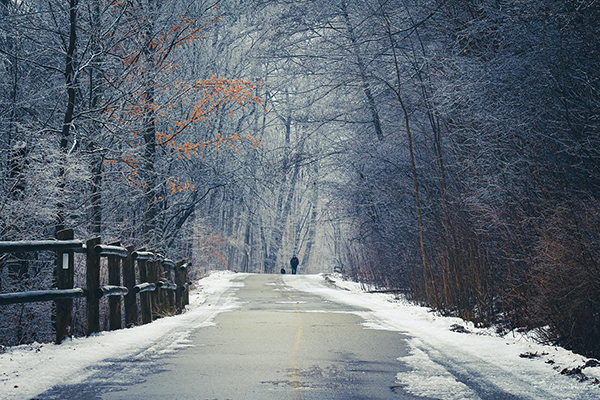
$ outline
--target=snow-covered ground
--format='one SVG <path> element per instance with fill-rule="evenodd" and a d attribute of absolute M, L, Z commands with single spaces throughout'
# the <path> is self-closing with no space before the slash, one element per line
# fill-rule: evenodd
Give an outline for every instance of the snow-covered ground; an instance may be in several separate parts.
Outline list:
<path fill-rule="evenodd" d="M 494 398 L 484 395 L 487 389 L 495 389 L 513 394 L 517 398 L 540 399 L 600 399 L 600 385 L 592 383 L 600 378 L 600 367 L 588 367 L 581 370 L 588 379 L 581 383 L 576 375 L 568 376 L 559 374 L 565 369 L 581 367 L 589 360 L 564 349 L 540 345 L 521 335 L 498 337 L 490 330 L 476 328 L 471 324 L 456 318 L 441 317 L 424 308 L 396 299 L 392 295 L 364 293 L 358 284 L 345 281 L 339 276 L 330 275 L 327 282 L 324 275 L 285 275 L 284 282 L 293 289 L 318 295 L 330 300 L 360 307 L 371 311 L 355 312 L 363 318 L 365 329 L 382 329 L 401 332 L 408 340 L 411 355 L 398 359 L 410 367 L 407 372 L 397 374 L 398 384 L 413 394 L 439 399 L 465 399 Z M 239 307 L 234 288 L 243 287 L 243 274 L 222 271 L 214 273 L 198 282 L 198 289 L 191 292 L 190 305 L 185 314 L 161 319 L 148 325 L 111 332 L 103 332 L 92 337 L 70 340 L 60 345 L 34 344 L 9 348 L 6 353 L 0 355 L 0 399 L 28 399 L 57 385 L 84 382 L 94 371 L 88 367 L 103 364 L 114 358 L 147 359 L 190 346 L 189 336 L 195 329 L 210 325 L 218 313 Z M 455 324 L 465 327 L 466 333 L 453 332 L 451 328 Z"/>
<path fill-rule="evenodd" d="M 100 333 L 91 337 L 69 340 L 60 345 L 46 344 L 34 344 L 8 348 L 6 353 L 0 355 L 0 399 L 28 399 L 53 387 L 66 382 L 72 384 L 84 381 L 91 372 L 87 367 L 99 364 L 108 359 L 121 357 L 140 358 L 156 356 L 189 346 L 188 337 L 194 329 L 210 325 L 217 314 L 237 307 L 233 297 L 222 297 L 226 290 L 232 287 L 243 286 L 242 282 L 236 282 L 232 279 L 244 275 L 226 271 L 215 272 L 198 282 L 198 289 L 190 293 L 190 304 L 184 314 L 160 319 L 150 324 L 129 329 Z"/>
<path fill-rule="evenodd" d="M 542 399 L 600 399 L 600 366 L 583 368 L 581 372 L 586 376 L 587 380 L 580 382 L 581 375 L 561 375 L 560 371 L 581 367 L 591 360 L 561 348 L 541 345 L 526 337 L 518 334 L 500 337 L 488 329 L 479 329 L 461 319 L 439 316 L 429 310 L 395 298 L 388 294 L 363 293 L 359 284 L 346 281 L 336 274 L 328 276 L 328 283 L 323 275 L 285 276 L 284 281 L 294 289 L 311 293 L 339 302 L 372 310 L 357 313 L 367 321 L 363 324 L 368 328 L 398 331 L 409 337 L 410 356 L 398 359 L 413 369 L 397 375 L 398 383 L 414 394 L 439 399 L 467 399 L 492 398 L 480 395 L 496 388 L 513 395 L 517 398 Z M 452 331 L 453 324 L 465 327 L 463 333 Z"/>

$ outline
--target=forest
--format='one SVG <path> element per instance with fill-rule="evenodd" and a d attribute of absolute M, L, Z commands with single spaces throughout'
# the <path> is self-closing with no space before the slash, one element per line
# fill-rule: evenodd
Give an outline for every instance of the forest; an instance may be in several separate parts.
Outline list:
<path fill-rule="evenodd" d="M 97 236 L 190 259 L 196 276 L 212 269 L 275 273 L 297 252 L 302 273 L 343 271 L 346 276 L 377 288 L 401 290 L 409 299 L 438 311 L 497 328 L 498 334 L 532 330 L 542 342 L 559 345 L 589 356 L 600 357 L 600 61 L 600 3 L 591 0 L 61 0 L 0 0 L 0 241 L 48 239 L 64 228 L 72 228 L 80 240 Z M 0 293 L 52 287 L 53 253 L 3 255 L 0 259 Z M 52 331 L 47 304 L 6 306 L 0 310 L 0 345 L 47 341 Z"/>

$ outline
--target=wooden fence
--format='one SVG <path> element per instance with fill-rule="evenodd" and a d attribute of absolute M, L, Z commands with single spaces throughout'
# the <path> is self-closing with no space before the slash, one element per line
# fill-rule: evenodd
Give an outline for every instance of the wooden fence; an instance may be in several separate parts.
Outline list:
<path fill-rule="evenodd" d="M 47 290 L 7 293 L 0 294 L 0 306 L 19 303 L 50 301 L 56 301 L 55 317 L 56 343 L 60 343 L 67 337 L 71 337 L 73 330 L 73 298 L 86 297 L 87 336 L 100 331 L 100 303 L 103 298 L 108 298 L 109 320 L 109 330 L 122 329 L 122 296 L 124 305 L 125 326 L 129 327 L 141 323 L 146 324 L 161 316 L 171 314 L 180 314 L 189 301 L 188 263 L 184 260 L 176 263 L 153 251 L 136 250 L 132 247 L 123 247 L 118 242 L 105 245 L 100 243 L 100 238 L 94 238 L 86 241 L 74 240 L 73 229 L 67 229 L 57 233 L 57 240 L 22 241 L 10 242 L 0 241 L 0 253 L 56 251 L 56 279 L 55 288 Z M 74 288 L 74 258 L 76 253 L 86 254 L 86 288 Z M 102 257 L 106 257 L 108 266 L 108 282 L 101 282 L 100 270 Z M 137 294 L 140 298 L 140 309 L 138 314 Z M 138 273 L 136 277 L 136 262 Z"/>

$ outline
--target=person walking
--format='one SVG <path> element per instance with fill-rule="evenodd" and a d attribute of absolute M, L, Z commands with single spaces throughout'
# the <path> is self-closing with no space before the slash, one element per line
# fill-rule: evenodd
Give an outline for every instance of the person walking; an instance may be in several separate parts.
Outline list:
<path fill-rule="evenodd" d="M 293 254 L 293 256 L 290 261 L 291 268 L 292 272 L 292 274 L 296 274 L 297 268 L 299 264 L 299 260 L 296 255 L 297 254 Z"/>

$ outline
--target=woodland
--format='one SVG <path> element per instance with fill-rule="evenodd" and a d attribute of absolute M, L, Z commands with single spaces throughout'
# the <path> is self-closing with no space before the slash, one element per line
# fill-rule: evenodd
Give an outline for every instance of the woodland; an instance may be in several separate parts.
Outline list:
<path fill-rule="evenodd" d="M 95 237 L 153 249 L 191 260 L 196 276 L 214 268 L 261 273 L 277 273 L 295 252 L 301 260 L 299 273 L 342 271 L 347 276 L 377 289 L 402 291 L 410 299 L 438 311 L 497 328 L 498 334 L 532 330 L 540 341 L 559 345 L 589 356 L 600 357 L 600 70 L 600 3 L 590 0 L 75 0 L 0 0 L 0 241 L 47 239 L 65 227 L 74 229 L 76 239 Z M 0 293 L 52 287 L 53 253 L 3 255 L 0 261 Z M 5 306 L 0 311 L 0 345 L 11 345 L 48 340 L 52 332 L 47 304 Z"/>

